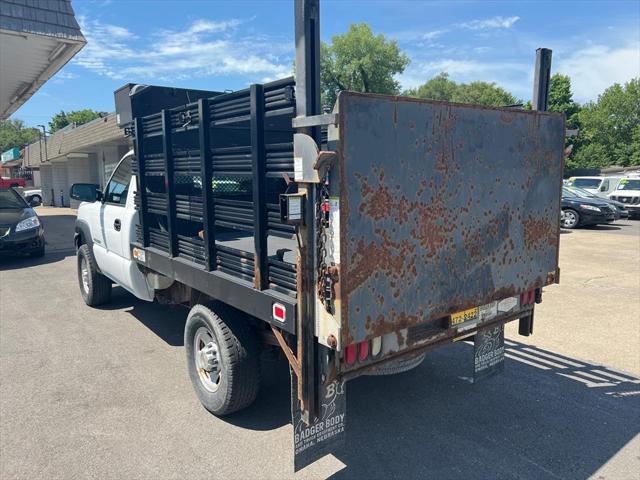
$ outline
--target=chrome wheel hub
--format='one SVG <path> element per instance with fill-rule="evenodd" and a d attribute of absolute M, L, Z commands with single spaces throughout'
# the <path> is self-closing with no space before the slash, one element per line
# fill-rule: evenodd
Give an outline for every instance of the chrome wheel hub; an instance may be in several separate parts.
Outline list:
<path fill-rule="evenodd" d="M 89 272 L 87 267 L 87 263 L 85 258 L 82 258 L 81 263 L 81 279 L 83 288 L 85 293 L 88 293 L 89 289 Z"/>
<path fill-rule="evenodd" d="M 564 218 L 563 221 L 563 226 L 568 227 L 569 227 L 574 225 L 576 221 L 576 217 L 574 213 L 570 212 L 565 212 Z"/>
<path fill-rule="evenodd" d="M 200 327 L 196 332 L 194 339 L 194 359 L 200 380 L 205 389 L 212 392 L 216 391 L 219 385 L 222 368 L 218 346 L 214 337 L 207 327 Z"/>

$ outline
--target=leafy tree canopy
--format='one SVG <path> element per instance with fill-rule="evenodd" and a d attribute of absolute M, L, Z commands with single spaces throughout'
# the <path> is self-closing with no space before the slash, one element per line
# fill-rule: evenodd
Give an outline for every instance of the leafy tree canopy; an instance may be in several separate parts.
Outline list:
<path fill-rule="evenodd" d="M 442 72 L 419 87 L 405 92 L 406 95 L 420 98 L 445 101 L 480 104 L 492 106 L 504 106 L 516 104 L 517 100 L 511 93 L 493 83 L 481 81 L 476 81 L 469 83 L 457 83 L 449 78 L 448 73 Z"/>
<path fill-rule="evenodd" d="M 50 132 L 53 133 L 73 123 L 80 125 L 95 119 L 106 113 L 104 112 L 100 112 L 89 109 L 85 109 L 81 110 L 66 112 L 62 110 L 58 113 L 54 115 L 49 123 Z"/>
<path fill-rule="evenodd" d="M 321 43 L 321 77 L 322 101 L 324 108 L 332 109 L 338 94 L 342 90 L 388 94 L 400 94 L 400 84 L 393 76 L 402 73 L 409 63 L 409 58 L 401 52 L 396 42 L 387 40 L 384 35 L 374 35 L 369 25 L 365 23 L 352 24 L 346 34 L 333 36 L 331 44 Z"/>
<path fill-rule="evenodd" d="M 0 153 L 16 147 L 21 148 L 26 145 L 37 141 L 39 137 L 39 131 L 35 128 L 31 128 L 25 127 L 24 122 L 18 119 L 13 120 L 9 119 L 9 120 L 0 121 Z"/>
<path fill-rule="evenodd" d="M 623 85 L 615 84 L 608 88 L 599 96 L 597 101 L 586 104 L 583 109 L 578 112 L 578 119 L 580 134 L 577 144 L 578 148 L 572 163 L 581 166 L 603 167 L 613 165 L 627 166 L 640 164 L 640 86 L 640 79 L 636 78 Z"/>
<path fill-rule="evenodd" d="M 548 110 L 555 112 L 565 113 L 566 117 L 567 127 L 573 129 L 578 127 L 578 121 L 577 114 L 581 108 L 579 104 L 573 100 L 573 95 L 571 89 L 571 82 L 569 76 L 556 73 L 550 78 L 549 91 Z"/>

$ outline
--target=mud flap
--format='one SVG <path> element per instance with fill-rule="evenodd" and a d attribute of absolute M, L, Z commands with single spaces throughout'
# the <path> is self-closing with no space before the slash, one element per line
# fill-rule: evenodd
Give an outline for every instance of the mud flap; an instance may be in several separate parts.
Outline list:
<path fill-rule="evenodd" d="M 297 393 L 297 378 L 292 372 L 291 377 L 291 403 L 294 444 L 294 470 L 298 471 L 333 451 L 344 443 L 345 439 L 346 413 L 346 382 L 335 381 L 327 385 L 319 385 L 319 417 L 308 426 L 303 420 Z"/>
<path fill-rule="evenodd" d="M 474 338 L 474 383 L 478 382 L 502 372 L 504 368 L 504 355 L 505 351 L 504 340 L 504 324 L 493 326 L 478 330 Z"/>

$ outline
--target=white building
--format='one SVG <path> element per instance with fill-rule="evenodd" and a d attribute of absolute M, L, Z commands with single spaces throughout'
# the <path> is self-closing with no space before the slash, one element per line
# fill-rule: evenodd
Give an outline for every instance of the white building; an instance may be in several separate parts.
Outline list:
<path fill-rule="evenodd" d="M 106 116 L 78 126 L 70 125 L 41 141 L 31 144 L 25 149 L 23 167 L 39 168 L 44 205 L 67 206 L 77 208 L 78 202 L 69 199 L 70 186 L 74 183 L 93 183 L 103 187 L 117 163 L 131 147 L 130 139 L 125 136 L 123 130 L 116 126 L 116 113 L 111 113 Z"/>

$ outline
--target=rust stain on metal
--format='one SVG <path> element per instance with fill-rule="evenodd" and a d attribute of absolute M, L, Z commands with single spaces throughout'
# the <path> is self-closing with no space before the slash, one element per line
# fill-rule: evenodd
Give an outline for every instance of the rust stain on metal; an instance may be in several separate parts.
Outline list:
<path fill-rule="evenodd" d="M 343 345 L 398 331 L 413 325 L 432 322 L 461 310 L 519 294 L 526 289 L 543 285 L 557 265 L 557 231 L 554 227 L 559 205 L 557 189 L 549 187 L 556 175 L 559 179 L 564 138 L 561 117 L 545 114 L 347 93 L 340 96 L 340 185 L 341 189 L 340 248 L 343 261 L 341 285 Z M 407 340 L 398 338 L 399 345 Z"/>
<path fill-rule="evenodd" d="M 559 239 L 556 226 L 549 223 L 549 221 L 543 218 L 534 218 L 530 216 L 523 221 L 524 239 L 526 247 L 530 249 L 536 249 L 541 248 L 542 244 L 546 244 L 553 247 L 557 247 Z"/>

